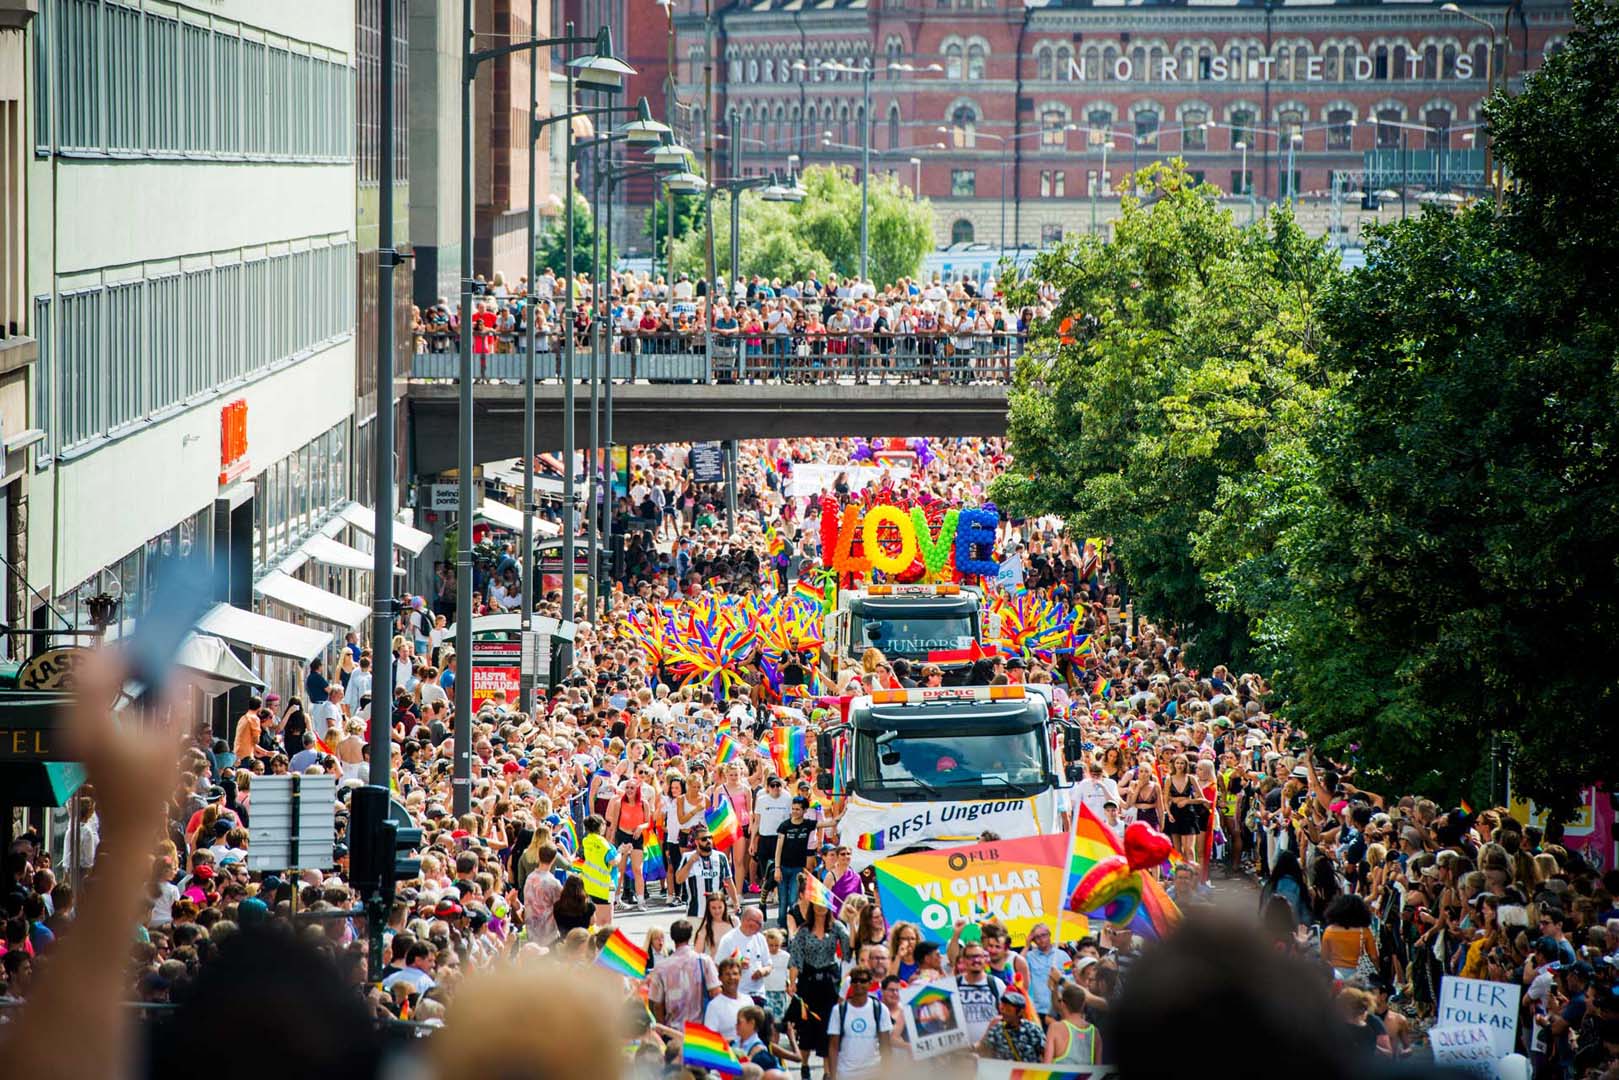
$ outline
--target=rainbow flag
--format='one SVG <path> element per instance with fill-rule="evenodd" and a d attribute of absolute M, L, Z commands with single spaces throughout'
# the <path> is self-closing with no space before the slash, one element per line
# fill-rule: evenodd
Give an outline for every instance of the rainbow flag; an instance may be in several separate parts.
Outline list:
<path fill-rule="evenodd" d="M 656 831 L 649 828 L 643 840 L 643 876 L 646 881 L 662 880 L 666 873 L 666 864 L 663 847 Z"/>
<path fill-rule="evenodd" d="M 1080 802 L 1072 836 L 1068 871 L 1063 892 L 1068 910 L 1084 913 L 1092 909 L 1089 899 L 1099 885 L 1114 875 L 1130 872 L 1120 839 L 1085 805 Z"/>
<path fill-rule="evenodd" d="M 1081 1080 L 1096 1074 L 1096 1066 L 1032 1066 L 1030 1067 L 1015 1067 L 1010 1070 L 1009 1080 Z"/>
<path fill-rule="evenodd" d="M 835 914 L 838 908 L 838 904 L 827 886 L 811 873 L 805 880 L 802 886 L 803 893 L 813 905 L 826 908 Z"/>
<path fill-rule="evenodd" d="M 648 953 L 631 943 L 620 929 L 615 928 L 596 959 L 595 963 L 615 973 L 634 979 L 645 978 L 647 971 Z"/>
<path fill-rule="evenodd" d="M 1150 874 L 1142 872 L 1139 876 L 1142 886 L 1139 905 L 1130 923 L 1130 930 L 1148 940 L 1162 939 L 1181 922 L 1182 914 L 1160 882 Z"/>
<path fill-rule="evenodd" d="M 766 535 L 768 552 L 772 556 L 778 556 L 786 553 L 786 545 L 784 540 L 772 525 Z"/>
<path fill-rule="evenodd" d="M 778 774 L 784 778 L 791 777 L 810 756 L 804 729 L 795 727 L 773 727 L 769 735 L 769 746 L 773 764 Z"/>
<path fill-rule="evenodd" d="M 1469 816 L 1472 816 L 1474 812 L 1473 808 L 1467 800 L 1461 799 L 1459 805 L 1460 809 Z"/>
<path fill-rule="evenodd" d="M 323 754 L 334 755 L 334 750 L 320 735 L 315 735 L 315 747 Z"/>
<path fill-rule="evenodd" d="M 740 748 L 734 739 L 729 734 L 721 733 L 717 738 L 717 762 L 721 765 L 737 759 L 740 755 Z"/>
<path fill-rule="evenodd" d="M 721 851 L 726 851 L 736 843 L 740 836 L 740 826 L 736 815 L 728 798 L 722 798 L 717 806 L 709 810 L 705 816 L 705 822 L 709 831 L 713 838 L 715 848 Z"/>
<path fill-rule="evenodd" d="M 545 820 L 552 828 L 553 843 L 560 849 L 571 855 L 578 850 L 579 844 L 575 826 L 571 818 L 553 814 Z"/>
<path fill-rule="evenodd" d="M 867 851 L 883 851 L 885 846 L 884 832 L 880 830 L 873 833 L 860 834 L 856 840 L 856 846 L 858 850 Z"/>
<path fill-rule="evenodd" d="M 693 1068 L 713 1070 L 723 1075 L 742 1076 L 741 1065 L 725 1039 L 718 1033 L 700 1024 L 688 1021 L 685 1025 L 682 1049 L 682 1064 Z"/>
<path fill-rule="evenodd" d="M 1112 680 L 1107 678 L 1098 678 L 1092 688 L 1092 697 L 1104 700 L 1111 687 Z"/>

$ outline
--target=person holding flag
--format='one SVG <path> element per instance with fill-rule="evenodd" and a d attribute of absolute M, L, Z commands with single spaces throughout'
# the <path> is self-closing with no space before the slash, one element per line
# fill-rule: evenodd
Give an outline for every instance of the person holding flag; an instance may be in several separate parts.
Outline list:
<path fill-rule="evenodd" d="M 799 927 L 787 946 L 792 964 L 798 971 L 798 998 L 795 1022 L 800 1049 L 805 1053 L 804 1077 L 808 1075 L 808 1055 L 813 1052 L 826 1058 L 828 1054 L 827 1021 L 837 1002 L 843 959 L 852 953 L 847 929 L 833 914 L 831 892 L 806 871 L 800 880 L 811 905 L 808 921 Z"/>

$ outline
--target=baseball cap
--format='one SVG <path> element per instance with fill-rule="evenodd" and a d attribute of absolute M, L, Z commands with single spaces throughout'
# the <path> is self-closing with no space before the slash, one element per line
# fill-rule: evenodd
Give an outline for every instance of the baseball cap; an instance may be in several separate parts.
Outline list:
<path fill-rule="evenodd" d="M 1028 1003 L 1028 999 L 1021 991 L 1015 990 L 1008 990 L 1001 995 L 1001 1002 L 1020 1008 L 1026 1007 Z"/>

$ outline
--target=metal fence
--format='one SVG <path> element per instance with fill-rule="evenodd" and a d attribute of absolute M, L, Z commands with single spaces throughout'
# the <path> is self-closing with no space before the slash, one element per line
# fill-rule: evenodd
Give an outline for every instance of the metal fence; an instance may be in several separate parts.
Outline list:
<path fill-rule="evenodd" d="M 701 332 L 614 332 L 606 364 L 613 381 L 659 383 L 933 383 L 960 384 L 1009 382 L 1024 347 L 1022 336 L 1010 333 L 862 333 L 778 334 L 716 331 L 711 346 Z M 485 337 L 487 352 L 475 352 L 472 362 L 475 381 L 520 381 L 524 378 L 526 338 L 521 334 Z M 460 372 L 459 339 L 451 333 L 417 335 L 412 380 L 457 380 Z M 562 333 L 536 335 L 535 374 L 540 381 L 560 380 L 564 375 L 565 343 Z M 587 336 L 577 339 L 571 374 L 579 381 L 590 377 L 593 363 Z"/>

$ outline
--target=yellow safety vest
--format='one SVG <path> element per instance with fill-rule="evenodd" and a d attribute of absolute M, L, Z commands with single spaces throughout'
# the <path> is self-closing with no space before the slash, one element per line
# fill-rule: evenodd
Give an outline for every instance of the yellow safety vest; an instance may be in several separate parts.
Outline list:
<path fill-rule="evenodd" d="M 586 893 L 591 899 L 602 902 L 612 901 L 615 874 L 610 864 L 610 857 L 615 855 L 615 849 L 598 834 L 587 834 L 582 841 L 582 861 L 575 864 L 584 883 Z"/>

